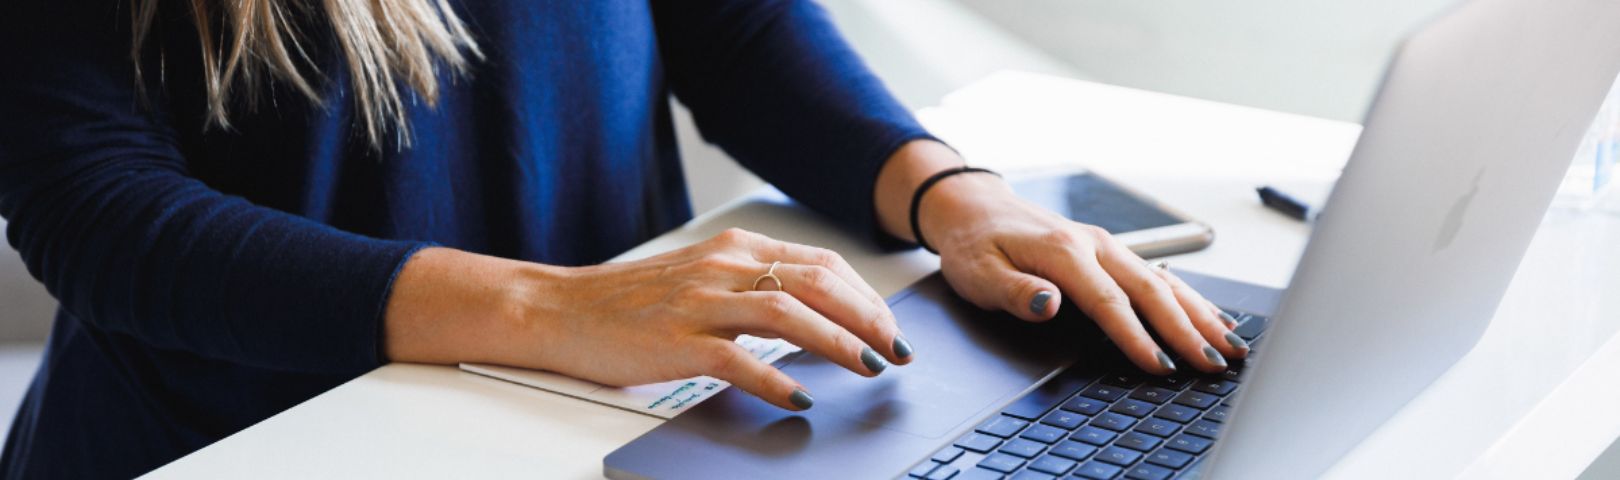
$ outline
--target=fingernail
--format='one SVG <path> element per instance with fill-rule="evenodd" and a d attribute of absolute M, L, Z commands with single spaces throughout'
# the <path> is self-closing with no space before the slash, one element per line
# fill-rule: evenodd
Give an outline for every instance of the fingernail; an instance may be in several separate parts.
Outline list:
<path fill-rule="evenodd" d="M 1053 295 L 1051 291 L 1040 291 L 1031 300 L 1029 306 L 1031 312 L 1038 315 L 1040 314 L 1044 314 L 1048 303 Z"/>
<path fill-rule="evenodd" d="M 1237 334 L 1234 332 L 1227 332 L 1224 337 L 1225 339 L 1234 349 L 1245 350 L 1249 348 L 1248 343 Z"/>
<path fill-rule="evenodd" d="M 905 358 L 910 357 L 913 353 L 912 346 L 903 337 L 897 336 L 893 339 L 892 350 L 897 358 Z"/>
<path fill-rule="evenodd" d="M 1159 363 L 1164 369 L 1171 371 L 1176 371 L 1177 367 L 1168 355 L 1162 351 L 1156 351 L 1156 356 Z"/>
<path fill-rule="evenodd" d="M 880 373 L 888 367 L 888 363 L 882 357 L 869 347 L 864 347 L 860 355 L 860 358 L 863 364 L 873 373 Z"/>
<path fill-rule="evenodd" d="M 1217 310 L 1219 316 L 1223 321 L 1229 328 L 1236 328 L 1238 324 L 1235 318 L 1230 315 L 1224 311 Z"/>
<path fill-rule="evenodd" d="M 1212 363 L 1220 367 L 1224 367 L 1228 366 L 1226 359 L 1215 349 L 1211 346 L 1207 345 L 1203 347 L 1203 352 L 1208 360 Z"/>
<path fill-rule="evenodd" d="M 789 399 L 790 403 L 801 410 L 807 410 L 813 406 L 814 400 L 808 393 L 801 388 L 795 388 Z"/>

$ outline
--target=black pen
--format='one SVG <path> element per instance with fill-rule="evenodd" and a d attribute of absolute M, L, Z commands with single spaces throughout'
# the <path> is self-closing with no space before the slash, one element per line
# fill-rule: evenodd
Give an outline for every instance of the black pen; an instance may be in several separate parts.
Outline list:
<path fill-rule="evenodd" d="M 1263 186 L 1256 189 L 1264 206 L 1300 221 L 1310 221 L 1316 212 L 1307 204 L 1269 186 Z"/>

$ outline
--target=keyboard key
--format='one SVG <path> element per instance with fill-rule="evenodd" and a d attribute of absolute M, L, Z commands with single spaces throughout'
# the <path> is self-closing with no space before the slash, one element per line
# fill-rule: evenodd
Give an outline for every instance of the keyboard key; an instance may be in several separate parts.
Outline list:
<path fill-rule="evenodd" d="M 1113 412 L 1128 415 L 1137 418 L 1141 418 L 1146 416 L 1153 412 L 1156 407 L 1154 404 L 1133 399 L 1123 399 L 1112 406 L 1109 410 Z"/>
<path fill-rule="evenodd" d="M 1114 444 L 1142 452 L 1150 451 L 1162 441 L 1159 437 L 1149 435 L 1138 432 L 1127 432 Z"/>
<path fill-rule="evenodd" d="M 978 467 L 998 471 L 1004 473 L 1010 473 L 1023 466 L 1024 460 L 1014 456 L 998 453 L 993 453 L 986 457 L 977 464 Z"/>
<path fill-rule="evenodd" d="M 1082 478 L 1097 480 L 1107 480 L 1115 478 L 1122 470 L 1120 467 L 1096 461 L 1091 461 L 1082 465 L 1075 471 L 1075 475 Z"/>
<path fill-rule="evenodd" d="M 1205 414 L 1204 418 L 1218 422 L 1226 422 L 1230 413 L 1231 408 L 1230 406 L 1222 405 L 1223 406 L 1216 407 L 1210 410 Z"/>
<path fill-rule="evenodd" d="M 1110 447 L 1097 454 L 1096 459 L 1101 461 L 1110 463 L 1121 466 L 1128 466 L 1141 458 L 1143 454 L 1140 452 L 1118 447 Z"/>
<path fill-rule="evenodd" d="M 924 480 L 951 480 L 960 471 L 957 468 L 949 465 L 941 465 L 927 476 Z"/>
<path fill-rule="evenodd" d="M 1046 445 L 1042 443 L 1020 438 L 1009 441 L 998 451 L 1000 452 L 1016 456 L 1027 459 L 1036 457 L 1042 453 L 1045 449 Z"/>
<path fill-rule="evenodd" d="M 1167 419 L 1180 423 L 1185 423 L 1190 422 L 1198 417 L 1200 413 L 1197 409 L 1183 405 L 1171 404 L 1163 407 L 1154 413 L 1154 417 Z"/>
<path fill-rule="evenodd" d="M 943 463 L 950 463 L 954 461 L 962 455 L 964 451 L 962 448 L 951 446 L 940 450 L 933 455 L 931 459 L 936 462 Z"/>
<path fill-rule="evenodd" d="M 1241 376 L 1242 368 L 1238 363 L 1234 362 L 1234 366 L 1224 371 L 1220 374 L 1220 378 L 1227 381 L 1234 382 L 1239 382 Z"/>
<path fill-rule="evenodd" d="M 1084 396 L 1076 396 L 1063 404 L 1061 409 L 1079 413 L 1090 416 L 1096 415 L 1104 410 L 1109 405 L 1106 401 L 1099 400 Z"/>
<path fill-rule="evenodd" d="M 1198 391 L 1189 390 L 1180 394 L 1174 399 L 1174 403 L 1191 406 L 1200 409 L 1207 409 L 1215 404 L 1219 397 Z"/>
<path fill-rule="evenodd" d="M 1052 444 L 1064 438 L 1069 433 L 1065 430 L 1046 425 L 1035 425 L 1026 430 L 1019 437 L 1037 441 L 1047 444 Z"/>
<path fill-rule="evenodd" d="M 1193 382 L 1194 378 L 1185 374 L 1175 374 L 1170 376 L 1156 377 L 1149 383 L 1156 387 L 1175 391 L 1179 391 L 1185 388 Z"/>
<path fill-rule="evenodd" d="M 1133 430 L 1137 432 L 1141 432 L 1156 436 L 1163 438 L 1167 438 L 1174 434 L 1180 428 L 1180 424 L 1172 421 L 1160 418 L 1148 418 L 1139 423 Z"/>
<path fill-rule="evenodd" d="M 1098 450 L 1097 447 L 1074 441 L 1065 441 L 1053 447 L 1049 454 L 1071 459 L 1078 461 L 1084 460 Z"/>
<path fill-rule="evenodd" d="M 1202 436 L 1208 438 L 1216 438 L 1221 424 L 1205 419 L 1201 419 L 1189 426 L 1186 431 L 1191 434 Z"/>
<path fill-rule="evenodd" d="M 1162 404 L 1168 401 L 1174 396 L 1176 392 L 1168 389 L 1152 386 L 1142 386 L 1133 391 L 1130 395 L 1130 398 L 1157 404 Z"/>
<path fill-rule="evenodd" d="M 1001 413 L 1032 421 L 1039 418 L 1052 408 L 1070 397 L 1082 387 L 1092 382 L 1093 378 L 1082 373 L 1077 369 L 1070 369 L 1038 387 L 1028 394 L 1016 400 Z"/>
<path fill-rule="evenodd" d="M 1143 380 L 1138 376 L 1130 374 L 1115 374 L 1102 377 L 1101 382 L 1111 385 L 1128 389 L 1135 387 L 1141 384 Z"/>
<path fill-rule="evenodd" d="M 1237 383 L 1224 380 L 1212 379 L 1203 379 L 1195 384 L 1192 388 L 1195 390 L 1216 395 L 1224 396 L 1230 393 L 1237 387 Z"/>
<path fill-rule="evenodd" d="M 1053 455 L 1046 455 L 1030 463 L 1029 469 L 1054 475 L 1062 475 L 1066 473 L 1077 465 L 1076 461 Z"/>
<path fill-rule="evenodd" d="M 1009 480 L 1055 480 L 1056 477 L 1040 472 L 1028 470 L 1023 470 L 1010 477 Z"/>
<path fill-rule="evenodd" d="M 1118 387 L 1099 383 L 1091 386 L 1081 391 L 1081 395 L 1088 397 L 1110 402 L 1117 400 L 1125 394 L 1125 389 Z"/>
<path fill-rule="evenodd" d="M 1135 423 L 1136 419 L 1123 415 L 1110 412 L 1105 412 L 1092 419 L 1090 425 L 1114 431 L 1123 431 L 1130 428 Z"/>
<path fill-rule="evenodd" d="M 1252 341 L 1264 332 L 1270 319 L 1261 316 L 1245 315 L 1246 318 L 1240 318 L 1241 325 L 1237 328 L 1233 331 L 1246 340 Z"/>
<path fill-rule="evenodd" d="M 1081 429 L 1071 436 L 1071 439 L 1097 446 L 1105 445 L 1118 435 L 1111 431 L 1091 426 L 1088 426 Z"/>
<path fill-rule="evenodd" d="M 969 433 L 956 441 L 953 445 L 969 451 L 980 453 L 985 453 L 998 447 L 1001 443 L 1001 439 L 994 436 L 977 433 Z"/>
<path fill-rule="evenodd" d="M 928 474 L 928 477 L 922 477 L 926 480 L 951 480 L 951 477 L 956 477 L 956 472 L 962 472 L 951 465 L 941 465 L 937 469 L 933 469 L 933 474 Z"/>
<path fill-rule="evenodd" d="M 1147 456 L 1146 462 L 1170 468 L 1179 469 L 1184 467 L 1192 461 L 1194 457 L 1189 454 L 1169 449 L 1160 449 Z"/>
<path fill-rule="evenodd" d="M 930 461 L 926 461 L 917 465 L 907 473 L 909 476 L 919 478 L 924 478 L 935 470 L 940 464 Z"/>
<path fill-rule="evenodd" d="M 1072 430 L 1078 427 L 1086 421 L 1088 417 L 1084 415 L 1060 409 L 1056 409 L 1042 418 L 1041 423 L 1054 426 L 1068 430 Z"/>
<path fill-rule="evenodd" d="M 1213 441 L 1209 439 L 1201 437 L 1186 434 L 1182 434 L 1170 440 L 1166 447 L 1193 454 L 1199 454 L 1205 451 L 1212 445 Z"/>
<path fill-rule="evenodd" d="M 1136 480 L 1165 480 L 1175 473 L 1171 470 L 1150 464 L 1144 463 L 1126 470 L 1126 478 Z"/>
<path fill-rule="evenodd" d="M 1002 438 L 1008 438 L 1016 434 L 1031 423 L 1028 421 L 1005 415 L 998 415 L 980 424 L 976 429 L 978 432 L 996 436 Z"/>
<path fill-rule="evenodd" d="M 995 471 L 982 468 L 969 468 L 953 480 L 1001 480 L 1004 475 L 1000 472 Z"/>

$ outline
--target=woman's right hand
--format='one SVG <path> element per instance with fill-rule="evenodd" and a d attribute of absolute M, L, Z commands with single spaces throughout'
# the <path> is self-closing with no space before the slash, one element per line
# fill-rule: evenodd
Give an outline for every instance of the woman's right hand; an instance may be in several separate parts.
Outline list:
<path fill-rule="evenodd" d="M 891 364 L 909 364 L 912 354 L 884 300 L 838 255 L 828 250 L 774 240 L 758 234 L 734 229 L 696 245 L 638 261 L 569 268 L 498 259 L 439 248 L 418 251 L 401 272 L 388 306 L 386 346 L 392 360 L 443 363 L 470 361 L 548 370 L 609 385 L 624 386 L 706 375 L 721 379 L 782 408 L 802 410 L 814 403 L 809 391 L 786 374 L 760 361 L 733 341 L 740 334 L 785 339 L 863 376 L 875 376 Z M 753 285 L 775 262 L 782 289 L 769 279 Z M 455 329 L 454 323 L 479 330 Z"/>

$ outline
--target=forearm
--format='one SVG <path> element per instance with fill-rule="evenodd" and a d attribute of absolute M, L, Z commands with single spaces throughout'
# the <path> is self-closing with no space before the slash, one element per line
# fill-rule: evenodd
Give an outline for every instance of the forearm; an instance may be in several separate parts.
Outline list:
<path fill-rule="evenodd" d="M 921 140 L 908 143 L 889 157 L 880 171 L 874 189 L 874 204 L 879 224 L 884 231 L 898 238 L 915 242 L 916 238 L 910 226 L 910 207 L 916 190 L 928 177 L 944 170 L 964 165 L 964 161 L 957 153 L 944 145 L 934 141 Z M 948 218 L 961 219 L 976 216 L 988 215 L 986 197 L 1012 193 L 1010 189 L 998 176 L 982 174 L 964 174 L 948 177 L 931 187 L 919 208 L 919 227 L 932 245 L 948 234 Z"/>
<path fill-rule="evenodd" d="M 435 246 L 419 251 L 407 262 L 396 280 L 387 305 L 384 323 L 384 352 L 389 360 L 397 362 L 448 364 L 467 362 L 511 364 L 513 359 L 531 357 L 543 346 L 511 341 L 515 338 L 533 338 L 530 332 L 546 327 L 533 324 L 546 318 L 529 315 L 544 303 L 556 301 L 553 291 L 564 268 L 506 259 Z"/>

